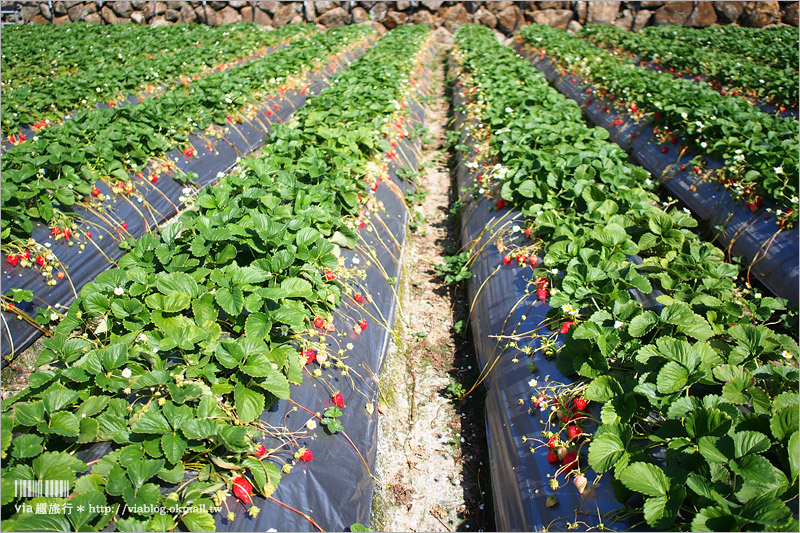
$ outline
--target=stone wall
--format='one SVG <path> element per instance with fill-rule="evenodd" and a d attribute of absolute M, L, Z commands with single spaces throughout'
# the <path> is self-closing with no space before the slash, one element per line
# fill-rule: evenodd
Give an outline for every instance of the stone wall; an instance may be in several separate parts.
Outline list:
<path fill-rule="evenodd" d="M 16 7 L 24 22 L 63 24 L 81 20 L 92 23 L 109 24 L 128 22 L 139 24 L 164 25 L 182 22 L 219 25 L 241 21 L 248 21 L 275 28 L 308 20 L 324 27 L 334 27 L 352 23 L 369 23 L 382 33 L 404 23 L 430 23 L 444 41 L 460 26 L 472 22 L 485 24 L 506 37 L 525 24 L 544 24 L 574 31 L 589 23 L 612 24 L 622 28 L 635 31 L 649 25 L 677 24 L 700 27 L 716 24 L 735 24 L 757 27 L 779 24 L 798 26 L 798 1 L 776 1 L 639 1 L 478 1 L 470 2 L 426 1 L 206 1 L 112 1 L 1 2 Z"/>

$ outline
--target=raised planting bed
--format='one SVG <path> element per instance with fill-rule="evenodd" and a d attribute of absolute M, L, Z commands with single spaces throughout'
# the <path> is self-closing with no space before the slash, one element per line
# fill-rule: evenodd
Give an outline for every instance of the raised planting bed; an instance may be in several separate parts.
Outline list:
<path fill-rule="evenodd" d="M 711 99 L 721 99 L 709 110 L 691 111 L 698 108 L 687 105 L 692 83 L 638 68 L 631 65 L 614 67 L 613 74 L 639 80 L 636 90 L 641 92 L 652 80 L 651 95 L 656 94 L 655 84 L 664 82 L 663 93 L 644 102 L 633 96 L 618 97 L 619 92 L 605 89 L 610 74 L 598 83 L 596 74 L 581 75 L 577 60 L 558 45 L 558 52 L 570 57 L 575 70 L 565 71 L 544 49 L 526 46 L 524 52 L 558 89 L 581 104 L 589 119 L 611 132 L 615 141 L 631 153 L 634 159 L 661 180 L 665 188 L 687 206 L 717 234 L 730 257 L 740 256 L 748 267 L 746 274 L 758 280 L 776 295 L 788 299 L 793 306 L 798 304 L 798 233 L 794 225 L 797 198 L 763 198 L 754 192 L 763 173 L 772 173 L 774 185 L 784 174 L 783 167 L 792 168 L 797 154 L 781 136 L 764 129 L 776 124 L 781 128 L 793 120 L 774 117 L 730 103 L 738 98 L 720 96 L 712 93 Z M 762 118 L 768 122 L 756 127 L 765 144 L 756 145 L 744 136 L 751 134 L 737 127 L 741 112 L 758 122 Z M 686 126 L 692 134 L 663 125 L 666 116 L 682 121 L 692 113 L 705 119 L 710 131 L 704 131 L 700 119 Z M 605 58 L 607 53 L 579 39 L 573 39 L 578 48 L 593 57 Z M 721 157 L 710 148 L 730 143 L 732 158 Z M 529 30 L 526 37 L 540 46 L 553 33 L 545 29 L 542 42 Z M 679 105 L 671 100 L 676 97 L 672 83 L 680 83 L 684 101 Z M 786 175 L 786 190 L 796 188 L 796 183 Z M 571 37 L 554 34 L 553 40 L 559 43 Z M 775 166 L 765 170 L 766 161 L 772 161 Z M 619 60 L 609 55 L 609 64 Z M 781 165 L 775 157 L 786 157 Z M 719 112 L 721 119 L 708 113 Z"/>
<path fill-rule="evenodd" d="M 3 518 L 7 529 L 98 529 L 279 530 L 343 529 L 368 520 L 376 423 L 377 375 L 387 347 L 394 306 L 393 278 L 397 276 L 407 217 L 400 187 L 392 178 L 400 166 L 416 168 L 420 141 L 409 132 L 425 119 L 415 91 L 427 91 L 422 63 L 430 59 L 430 30 L 425 26 L 403 26 L 385 35 L 327 89 L 307 103 L 288 124 L 276 125 L 262 156 L 242 160 L 242 168 L 199 194 L 196 206 L 156 235 L 145 234 L 118 265 L 87 285 L 58 326 L 38 362 L 49 366 L 31 375 L 31 387 L 3 404 Z M 68 482 L 72 498 L 30 499 L 31 503 L 108 505 L 121 512 L 41 515 L 14 510 L 13 480 L 45 475 Z M 166 515 L 148 511 L 146 505 L 167 507 Z"/>
<path fill-rule="evenodd" d="M 794 112 L 796 118 L 798 99 L 797 31 L 784 26 L 765 47 L 770 50 L 794 49 L 794 62 L 789 61 L 766 65 L 761 54 L 766 44 L 742 35 L 740 45 L 747 48 L 737 50 L 733 53 L 714 38 L 719 35 L 718 28 L 697 29 L 676 26 L 664 27 L 650 27 L 640 32 L 629 32 L 613 26 L 588 25 L 577 34 L 596 44 L 607 47 L 619 54 L 624 54 L 649 67 L 666 70 L 675 75 L 682 75 L 693 78 L 697 81 L 706 80 L 716 89 L 734 96 L 741 95 L 758 104 L 762 110 L 781 113 Z M 786 50 L 785 56 L 793 55 Z"/>
<path fill-rule="evenodd" d="M 7 141 L 20 142 L 41 130 L 62 122 L 65 116 L 100 105 L 114 106 L 136 101 L 144 97 L 161 93 L 167 87 L 181 84 L 186 85 L 210 72 L 218 72 L 243 61 L 265 55 L 268 49 L 317 31 L 312 25 L 289 25 L 274 31 L 266 31 L 257 25 L 245 23 L 220 27 L 201 25 L 152 26 L 118 25 L 103 26 L 92 24 L 77 23 L 64 26 L 13 26 L 4 31 L 2 105 L 2 132 Z"/>
<path fill-rule="evenodd" d="M 679 209 L 660 203 L 647 171 L 625 162 L 626 152 L 609 141 L 606 130 L 586 126 L 579 106 L 550 87 L 545 76 L 508 48 L 499 44 L 487 27 L 465 26 L 458 30 L 454 55 L 460 133 L 459 186 L 465 207 L 462 213 L 464 268 L 470 270 L 471 322 L 487 393 L 487 421 L 497 525 L 502 530 L 558 530 L 599 528 L 675 530 L 796 529 L 798 466 L 797 317 L 774 299 L 756 297 L 737 283 L 738 268 L 724 261 L 724 253 L 691 232 L 697 221 Z"/>
<path fill-rule="evenodd" d="M 248 96 L 248 110 L 221 127 L 213 126 L 204 132 L 190 134 L 186 141 L 188 148 L 173 150 L 147 163 L 143 169 L 126 175 L 127 180 L 106 180 L 95 183 L 91 193 L 52 227 L 36 223 L 30 238 L 4 241 L 3 272 L 6 294 L 3 299 L 4 321 L 1 332 L 4 355 L 11 357 L 23 350 L 63 313 L 83 285 L 111 266 L 135 244 L 135 239 L 173 217 L 178 211 L 195 205 L 197 192 L 203 187 L 214 183 L 237 163 L 240 157 L 260 147 L 272 129 L 272 124 L 286 121 L 305 102 L 306 98 L 328 84 L 330 77 L 364 51 L 370 41 L 370 30 L 360 27 L 351 27 L 316 35 L 273 53 L 253 74 L 259 75 L 259 91 Z M 201 106 L 209 98 L 199 95 L 196 105 Z M 9 289 L 31 292 L 9 294 Z M 37 264 L 37 257 L 43 257 L 42 265 Z M 226 81 L 226 91 L 234 81 Z"/>

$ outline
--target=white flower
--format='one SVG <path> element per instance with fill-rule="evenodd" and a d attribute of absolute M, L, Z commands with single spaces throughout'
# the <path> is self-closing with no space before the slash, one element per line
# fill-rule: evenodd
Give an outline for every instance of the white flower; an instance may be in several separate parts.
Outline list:
<path fill-rule="evenodd" d="M 511 107 L 506 107 L 505 111 L 508 115 L 509 114 L 513 113 L 513 111 Z"/>
<path fill-rule="evenodd" d="M 759 292 L 755 292 L 754 295 L 755 298 L 758 299 L 762 298 L 762 294 Z"/>
<path fill-rule="evenodd" d="M 127 367 L 123 369 L 121 373 L 122 377 L 126 379 L 130 379 L 132 375 L 132 371 L 128 368 Z"/>
<path fill-rule="evenodd" d="M 791 202 L 797 204 L 800 200 L 797 196 L 795 196 L 790 199 Z"/>
<path fill-rule="evenodd" d="M 536 387 L 538 382 L 535 378 L 533 379 L 532 379 L 528 382 L 529 386 L 534 387 Z"/>
<path fill-rule="evenodd" d="M 707 143 L 704 141 L 700 143 L 700 145 L 702 148 L 706 148 L 707 147 Z"/>
<path fill-rule="evenodd" d="M 776 174 L 783 174 L 783 171 L 782 166 L 778 166 L 780 167 L 774 167 L 774 169 L 773 169 Z"/>
<path fill-rule="evenodd" d="M 121 287 L 116 287 L 114 290 L 114 294 L 118 296 L 120 296 L 124 294 L 124 289 Z"/>
<path fill-rule="evenodd" d="M 360 259 L 357 257 L 353 257 L 352 259 L 352 263 L 355 264 L 360 264 Z"/>
<path fill-rule="evenodd" d="M 81 416 L 81 418 L 86 418 L 86 414 L 84 413 L 82 413 Z"/>
<path fill-rule="evenodd" d="M 623 327 L 624 326 L 624 322 L 617 320 L 616 322 L 615 320 L 614 327 L 615 329 L 619 329 Z"/>
<path fill-rule="evenodd" d="M 142 342 L 146 341 L 147 339 L 147 335 L 143 333 L 140 333 L 138 337 L 138 340 Z"/>
<path fill-rule="evenodd" d="M 182 190 L 183 195 L 188 195 L 192 192 L 190 188 L 186 187 L 185 186 Z"/>
<path fill-rule="evenodd" d="M 216 397 L 216 401 L 219 403 L 222 403 L 224 399 L 222 395 Z"/>
<path fill-rule="evenodd" d="M 312 430 L 316 429 L 317 425 L 316 421 L 312 419 L 310 419 L 305 424 L 308 430 Z"/>
<path fill-rule="evenodd" d="M 792 358 L 792 354 L 787 350 L 785 350 L 782 352 L 782 356 L 787 359 L 791 359 Z"/>
<path fill-rule="evenodd" d="M 512 228 L 512 232 L 515 233 L 520 232 L 521 230 L 520 226 L 516 225 L 515 224 Z"/>
<path fill-rule="evenodd" d="M 348 350 L 352 350 L 354 346 L 353 345 L 352 343 L 348 343 L 346 346 L 347 351 Z"/>
<path fill-rule="evenodd" d="M 540 411 L 544 411 L 547 409 L 548 405 L 546 401 L 545 401 L 540 404 Z"/>
<path fill-rule="evenodd" d="M 683 112 L 682 114 L 681 112 L 681 117 L 684 119 L 688 118 L 688 117 L 687 113 Z"/>
<path fill-rule="evenodd" d="M 50 318 L 51 321 L 56 321 L 59 319 L 59 315 L 56 313 L 51 313 Z"/>
<path fill-rule="evenodd" d="M 558 269 L 556 268 L 551 269 L 550 271 L 553 275 L 557 275 L 558 273 Z"/>
<path fill-rule="evenodd" d="M 288 327 L 284 325 L 282 326 L 280 326 L 279 329 L 281 336 L 288 336 Z"/>

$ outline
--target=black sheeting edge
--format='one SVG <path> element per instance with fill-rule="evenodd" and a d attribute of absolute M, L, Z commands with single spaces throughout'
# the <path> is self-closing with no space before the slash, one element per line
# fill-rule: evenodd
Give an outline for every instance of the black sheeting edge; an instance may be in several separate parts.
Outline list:
<path fill-rule="evenodd" d="M 484 383 L 487 390 L 486 405 L 486 428 L 496 525 L 499 531 L 566 531 L 568 522 L 580 521 L 587 524 L 580 529 L 599 525 L 605 515 L 621 508 L 614 495 L 606 475 L 584 500 L 571 481 L 566 483 L 563 474 L 558 478 L 563 487 L 554 491 L 550 488 L 548 475 L 554 474 L 559 466 L 547 462 L 547 448 L 543 446 L 532 452 L 533 440 L 523 444 L 523 437 L 544 440 L 541 435 L 549 412 L 528 414 L 529 399 L 535 390 L 527 383 L 534 377 L 543 385 L 545 377 L 549 375 L 549 382 L 569 384 L 575 381 L 557 370 L 556 359 L 548 360 L 537 350 L 531 361 L 538 369 L 534 375 L 528 369 L 528 355 L 503 351 L 504 340 L 497 337 L 536 330 L 542 335 L 549 331 L 542 325 L 551 306 L 537 300 L 535 293 L 529 295 L 532 268 L 502 264 L 503 255 L 493 244 L 499 229 L 506 228 L 524 219 L 518 210 L 494 210 L 490 200 L 469 201 L 461 214 L 462 247 L 482 250 L 474 259 L 468 285 L 475 350 L 482 370 L 489 371 Z M 469 171 L 465 164 L 475 152 L 469 139 L 462 133 L 460 142 L 468 147 L 468 154 L 456 153 L 456 178 L 462 199 L 465 189 L 474 183 L 481 170 Z M 454 87 L 455 130 L 460 131 L 467 121 L 460 108 L 465 98 L 460 88 Z M 634 524 L 619 520 L 613 524 L 606 521 L 605 527 L 626 530 Z M 518 346 L 539 348 L 539 341 L 517 339 Z M 558 504 L 550 509 L 545 505 L 549 495 L 556 495 Z M 595 482 L 596 474 L 590 470 L 585 473 L 590 487 Z M 590 406 L 591 415 L 599 419 L 599 404 Z M 586 446 L 579 460 L 580 466 L 586 467 Z M 558 335 L 558 345 L 563 344 L 563 335 Z M 518 399 L 526 400 L 526 405 L 519 405 Z M 519 357 L 519 363 L 512 362 L 515 356 Z"/>
<path fill-rule="evenodd" d="M 312 75 L 306 95 L 296 91 L 287 92 L 283 97 L 276 95 L 275 100 L 266 100 L 254 119 L 238 124 L 228 124 L 226 136 L 214 144 L 196 135 L 190 135 L 190 141 L 196 152 L 196 158 L 186 158 L 181 149 L 170 151 L 165 157 L 183 172 L 196 172 L 199 176 L 194 182 L 183 184 L 165 173 L 160 175 L 156 184 L 149 182 L 150 167 L 143 169 L 145 179 L 131 177 L 145 201 L 138 203 L 131 198 L 113 193 L 103 181 L 95 184 L 113 203 L 106 202 L 102 217 L 81 207 L 75 208 L 75 213 L 84 220 L 74 234 L 79 237 L 72 248 L 62 239 L 56 242 L 47 225 L 35 223 L 32 237 L 40 244 L 50 243 L 52 253 L 65 265 L 70 267 L 67 273 L 78 294 L 84 285 L 109 268 L 127 252 L 119 248 L 118 243 L 127 236 L 138 238 L 174 217 L 186 205 L 178 201 L 184 187 L 191 187 L 193 197 L 199 189 L 214 184 L 235 165 L 240 157 L 262 147 L 271 132 L 273 122 L 283 123 L 289 120 L 295 111 L 303 106 L 308 98 L 320 92 L 338 71 L 325 68 L 319 75 Z M 67 307 L 76 297 L 68 279 L 60 280 L 54 287 L 45 284 L 38 268 L 11 267 L 4 253 L 1 258 L 3 291 L 13 288 L 34 291 L 34 302 L 17 304 L 17 308 L 35 318 L 36 307 L 60 304 Z M 4 321 L 0 321 L 0 340 L 4 357 L 0 363 L 2 367 L 32 344 L 43 333 L 26 321 L 17 319 L 15 313 L 3 312 Z M 369 47 L 364 45 L 345 55 L 344 68 L 363 53 Z M 119 226 L 122 221 L 127 223 L 127 234 Z M 86 231 L 92 231 L 91 241 L 82 234 Z M 85 250 L 80 250 L 80 243 L 86 243 Z"/>
<path fill-rule="evenodd" d="M 766 218 L 765 207 L 777 208 L 765 199 L 763 208 L 756 214 L 752 213 L 738 200 L 734 200 L 728 191 L 720 183 L 700 179 L 692 175 L 692 165 L 686 164 L 686 170 L 681 171 L 675 160 L 676 152 L 675 145 L 661 145 L 653 134 L 653 126 L 647 122 L 638 122 L 625 113 L 618 111 L 609 100 L 596 98 L 594 93 L 587 95 L 586 89 L 593 86 L 578 76 L 562 76 L 549 58 L 540 59 L 522 51 L 518 43 L 513 47 L 546 75 L 551 84 L 563 94 L 577 102 L 589 120 L 609 131 L 611 140 L 627 151 L 636 163 L 651 172 L 668 192 L 682 202 L 698 217 L 708 222 L 708 225 L 719 238 L 719 246 L 732 256 L 742 256 L 745 260 L 745 266 L 752 264 L 750 274 L 774 294 L 787 299 L 794 306 L 798 306 L 800 277 L 799 259 L 800 235 L 796 230 L 779 230 L 774 218 Z M 721 168 L 724 162 L 715 158 L 706 158 L 708 168 Z M 687 162 L 697 155 L 687 151 L 681 160 Z M 624 122 L 618 126 L 612 125 L 616 119 Z M 719 232 L 716 226 L 723 226 L 725 231 Z M 661 150 L 664 146 L 669 150 L 665 155 Z M 585 105 L 589 99 L 594 99 L 590 105 Z"/>

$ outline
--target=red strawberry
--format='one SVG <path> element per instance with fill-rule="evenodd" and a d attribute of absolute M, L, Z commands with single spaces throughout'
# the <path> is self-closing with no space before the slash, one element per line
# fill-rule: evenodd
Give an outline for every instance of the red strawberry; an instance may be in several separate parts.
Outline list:
<path fill-rule="evenodd" d="M 578 466 L 577 455 L 576 451 L 570 451 L 565 455 L 564 460 L 564 464 L 567 471 L 571 470 Z"/>
<path fill-rule="evenodd" d="M 539 261 L 537 257 L 532 255 L 532 256 L 529 257 L 529 261 L 531 265 L 535 267 L 536 266 L 539 264 Z"/>
<path fill-rule="evenodd" d="M 19 257 L 15 255 L 12 255 L 7 257 L 7 262 L 13 266 L 17 266 L 17 265 L 19 261 Z"/>
<path fill-rule="evenodd" d="M 367 328 L 368 324 L 366 320 L 364 319 L 363 319 L 358 322 L 358 326 L 363 330 L 364 330 Z"/>
<path fill-rule="evenodd" d="M 505 255 L 502 260 L 504 264 L 509 264 L 511 261 L 511 256 L 509 255 Z"/>
<path fill-rule="evenodd" d="M 364 300 L 362 294 L 360 293 L 356 293 L 354 296 L 354 300 L 359 303 L 363 303 Z"/>
<path fill-rule="evenodd" d="M 332 397 L 332 398 L 335 405 L 340 408 L 344 408 L 344 400 L 342 394 L 338 393 Z"/>
<path fill-rule="evenodd" d="M 264 445 L 259 445 L 259 446 L 256 451 L 256 454 L 259 458 L 265 456 L 267 451 Z"/>
<path fill-rule="evenodd" d="M 542 288 L 542 289 L 537 290 L 537 298 L 543 301 L 547 299 L 548 293 L 546 289 Z"/>
<path fill-rule="evenodd" d="M 127 230 L 127 224 L 126 222 L 122 222 L 121 225 L 122 229 Z"/>
<path fill-rule="evenodd" d="M 52 230 L 53 235 L 60 235 L 61 233 L 61 228 L 57 227 L 53 227 Z"/>
<path fill-rule="evenodd" d="M 558 463 L 559 459 L 552 449 L 548 451 L 547 458 L 548 462 L 553 463 Z"/>
<path fill-rule="evenodd" d="M 307 349 L 302 351 L 302 355 L 305 359 L 305 363 L 303 363 L 307 365 L 312 362 L 316 361 L 316 355 L 314 351 L 310 349 Z"/>
<path fill-rule="evenodd" d="M 321 317 L 317 317 L 314 319 L 314 323 L 315 327 L 320 328 L 324 327 L 325 323 L 323 318 Z"/>
<path fill-rule="evenodd" d="M 253 490 L 251 483 L 245 478 L 240 476 L 238 476 L 233 479 L 233 492 L 236 497 L 246 504 L 250 503 L 251 497 Z"/>
<path fill-rule="evenodd" d="M 272 110 L 268 109 L 267 110 L 266 112 L 268 116 L 272 116 L 274 114 Z"/>
<path fill-rule="evenodd" d="M 150 180 L 153 184 L 157 183 L 158 179 L 157 175 L 153 174 L 152 173 Z"/>
<path fill-rule="evenodd" d="M 526 228 L 524 232 L 526 236 L 530 236 L 531 232 L 531 230 L 530 228 Z"/>
<path fill-rule="evenodd" d="M 57 278 L 61 280 L 62 279 L 64 279 L 65 275 L 66 274 L 62 271 L 61 271 L 57 273 Z"/>
<path fill-rule="evenodd" d="M 92 238 L 92 233 L 89 231 L 86 232 L 86 237 L 90 239 Z"/>
<path fill-rule="evenodd" d="M 21 257 L 26 258 L 24 259 L 29 259 L 30 257 L 30 252 L 28 251 L 24 251 L 21 255 Z"/>
<path fill-rule="evenodd" d="M 668 149 L 666 148 L 668 147 L 663 147 L 661 151 L 662 153 L 666 153 Z"/>
<path fill-rule="evenodd" d="M 582 397 L 578 397 L 573 400 L 573 405 L 576 409 L 580 411 L 584 410 L 587 406 L 587 402 L 588 403 L 586 399 Z"/>
<path fill-rule="evenodd" d="M 19 136 L 20 142 L 24 142 L 27 138 L 26 135 L 21 133 Z"/>
<path fill-rule="evenodd" d="M 101 192 L 99 188 L 95 187 L 91 192 L 92 195 L 96 197 L 100 195 Z"/>
<path fill-rule="evenodd" d="M 498 210 L 502 209 L 506 206 L 506 202 L 504 199 L 500 199 L 499 201 L 498 199 L 496 206 Z"/>
<path fill-rule="evenodd" d="M 300 457 L 301 460 L 306 461 L 312 461 L 313 459 L 313 455 L 310 449 L 305 449 L 305 450 Z"/>
<path fill-rule="evenodd" d="M 548 444 L 547 444 L 549 449 L 552 450 L 554 449 L 557 442 L 558 442 L 558 439 L 555 435 L 548 440 Z"/>
<path fill-rule="evenodd" d="M 69 229 L 64 229 L 64 231 L 63 232 L 66 239 L 70 239 L 71 235 L 71 230 Z"/>
<path fill-rule="evenodd" d="M 327 281 L 332 281 L 335 279 L 335 275 L 332 271 L 328 270 L 326 270 L 325 273 L 325 277 Z"/>
<path fill-rule="evenodd" d="M 573 424 L 569 426 L 568 432 L 569 438 L 570 440 L 574 439 L 579 436 L 582 432 L 578 426 Z"/>
<path fill-rule="evenodd" d="M 562 334 L 566 334 L 574 324 L 574 322 L 570 321 L 565 321 L 562 325 L 560 329 L 560 333 Z"/>
<path fill-rule="evenodd" d="M 194 152 L 192 147 L 188 147 L 184 149 L 183 152 L 186 157 L 193 157 Z"/>
<path fill-rule="evenodd" d="M 45 260 L 44 257 L 40 256 L 37 256 L 36 261 L 37 265 L 42 266 L 45 264 Z"/>
<path fill-rule="evenodd" d="M 544 395 L 540 394 L 534 402 L 534 406 L 536 407 L 540 407 L 539 406 L 545 399 Z"/>

